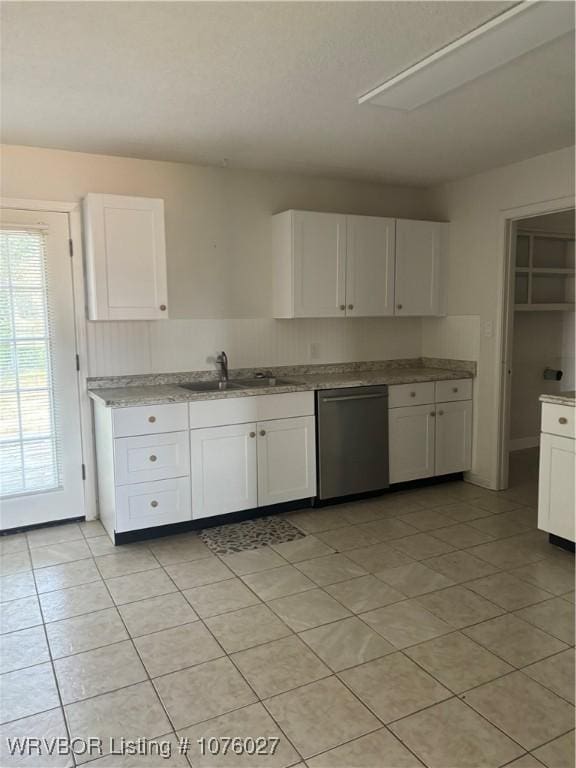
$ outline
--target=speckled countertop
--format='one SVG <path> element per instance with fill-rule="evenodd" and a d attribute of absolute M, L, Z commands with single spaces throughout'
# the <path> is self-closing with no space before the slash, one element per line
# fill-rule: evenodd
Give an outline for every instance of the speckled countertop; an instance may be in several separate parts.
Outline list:
<path fill-rule="evenodd" d="M 93 399 L 110 407 L 124 407 L 263 395 L 315 390 L 384 384 L 388 385 L 468 378 L 475 376 L 476 364 L 469 361 L 442 360 L 425 358 L 413 358 L 408 360 L 380 361 L 350 364 L 282 367 L 266 370 L 278 378 L 287 379 L 291 382 L 278 386 L 236 389 L 208 392 L 195 392 L 182 388 L 179 384 L 192 381 L 214 380 L 214 372 L 199 372 L 106 378 L 88 380 L 89 394 Z M 253 377 L 256 369 L 241 369 L 230 373 L 230 378 L 237 379 Z"/>
<path fill-rule="evenodd" d="M 574 407 L 576 406 L 576 391 L 567 391 L 555 394 L 542 394 L 539 399 L 543 402 Z"/>

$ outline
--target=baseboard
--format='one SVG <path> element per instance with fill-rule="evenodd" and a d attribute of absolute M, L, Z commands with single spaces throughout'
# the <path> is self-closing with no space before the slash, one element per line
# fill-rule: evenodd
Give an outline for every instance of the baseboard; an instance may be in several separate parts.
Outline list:
<path fill-rule="evenodd" d="M 513 439 L 509 440 L 509 448 L 510 452 L 513 452 L 526 449 L 538 447 L 540 443 L 540 435 L 537 436 Z"/>

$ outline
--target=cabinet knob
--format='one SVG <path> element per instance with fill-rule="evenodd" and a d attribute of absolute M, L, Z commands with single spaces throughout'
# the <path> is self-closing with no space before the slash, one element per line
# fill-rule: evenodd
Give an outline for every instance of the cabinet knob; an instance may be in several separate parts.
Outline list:
<path fill-rule="evenodd" d="M 255 438 L 256 434 L 254 431 L 252 431 L 249 433 L 249 437 L 251 438 Z"/>
<path fill-rule="evenodd" d="M 156 417 L 154 416 L 150 416 L 149 415 L 148 420 L 151 423 L 155 423 L 156 421 Z"/>
<path fill-rule="evenodd" d="M 259 431 L 260 436 L 264 436 L 266 435 L 266 431 L 264 430 L 260 430 L 260 433 Z"/>
<path fill-rule="evenodd" d="M 430 416 L 433 417 L 437 416 L 436 415 L 436 414 L 433 410 L 431 413 L 430 411 Z"/>
<path fill-rule="evenodd" d="M 156 462 L 157 460 L 157 456 L 155 455 L 150 455 L 149 457 L 149 461 L 152 462 Z"/>
<path fill-rule="evenodd" d="M 158 501 L 154 500 L 150 502 L 150 506 L 153 508 L 159 507 L 158 506 Z"/>
<path fill-rule="evenodd" d="M 349 310 L 353 310 L 354 309 L 354 305 L 353 304 L 349 304 L 348 307 Z"/>
<path fill-rule="evenodd" d="M 159 307 L 161 311 L 166 311 L 166 307 L 167 308 L 165 304 L 161 304 L 163 305 L 159 305 L 161 306 Z"/>
<path fill-rule="evenodd" d="M 444 415 L 444 411 L 443 410 L 439 410 L 438 415 L 440 416 Z"/>
<path fill-rule="evenodd" d="M 346 307 L 345 306 L 344 304 L 341 304 L 339 307 L 341 311 L 344 311 Z"/>
<path fill-rule="evenodd" d="M 560 417 L 558 420 L 560 424 L 564 425 L 568 423 L 568 419 L 565 417 Z"/>
<path fill-rule="evenodd" d="M 397 309 L 401 310 L 403 307 L 403 305 L 401 304 L 397 304 Z"/>
<path fill-rule="evenodd" d="M 458 387 L 453 387 L 452 390 L 453 393 L 457 393 L 458 391 Z"/>
<path fill-rule="evenodd" d="M 416 393 L 417 392 L 413 391 L 411 392 L 410 393 L 410 397 L 414 398 L 416 397 Z"/>

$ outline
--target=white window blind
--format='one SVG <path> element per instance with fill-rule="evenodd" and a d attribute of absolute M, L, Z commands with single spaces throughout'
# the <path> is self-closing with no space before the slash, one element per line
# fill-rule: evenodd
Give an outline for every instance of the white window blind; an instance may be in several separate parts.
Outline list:
<path fill-rule="evenodd" d="M 51 322 L 50 302 L 47 287 L 46 241 L 44 231 L 37 229 L 9 228 L 0 228 L 0 496 L 4 497 L 50 490 L 61 487 L 60 446 L 58 436 L 52 363 Z"/>

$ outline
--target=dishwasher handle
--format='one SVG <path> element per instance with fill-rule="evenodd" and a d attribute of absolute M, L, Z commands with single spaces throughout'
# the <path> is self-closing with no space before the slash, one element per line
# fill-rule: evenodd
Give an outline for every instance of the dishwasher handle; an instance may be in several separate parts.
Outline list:
<path fill-rule="evenodd" d="M 322 403 L 336 402 L 343 401 L 360 400 L 369 399 L 386 398 L 389 396 L 385 393 L 378 393 L 376 394 L 366 394 L 350 395 L 331 397 L 322 398 Z"/>

